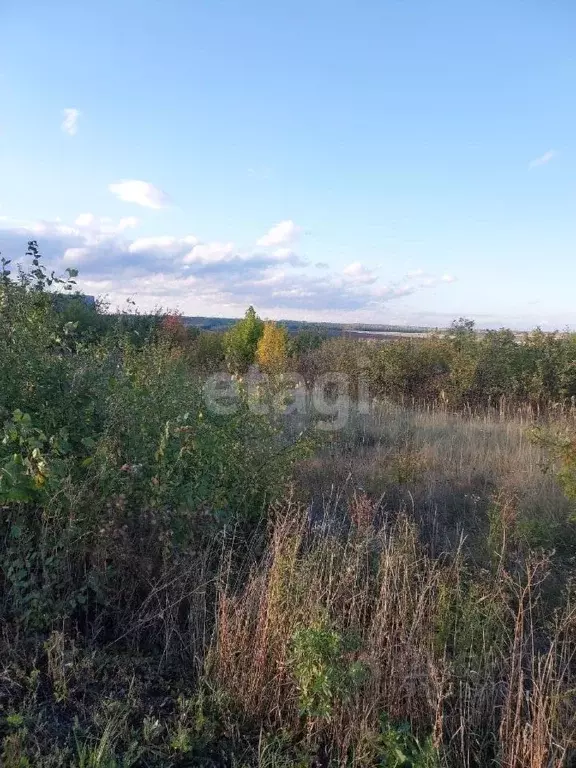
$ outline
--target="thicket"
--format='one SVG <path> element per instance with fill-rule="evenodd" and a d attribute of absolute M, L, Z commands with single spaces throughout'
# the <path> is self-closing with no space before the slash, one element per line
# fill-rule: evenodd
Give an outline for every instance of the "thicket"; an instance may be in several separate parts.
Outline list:
<path fill-rule="evenodd" d="M 545 333 L 538 329 L 521 337 L 506 329 L 477 333 L 472 322 L 464 321 L 455 322 L 447 332 L 422 338 L 393 340 L 384 342 L 346 338 L 332 338 L 325 341 L 316 349 L 298 356 L 295 361 L 298 370 L 310 381 L 326 371 L 339 371 L 348 375 L 352 392 L 360 379 L 366 383 L 373 397 L 386 397 L 407 402 L 441 402 L 453 408 L 472 407 L 476 408 L 497 407 L 503 399 L 510 405 L 528 404 L 538 409 L 555 404 L 572 405 L 576 396 L 576 334 L 567 332 Z"/>
<path fill-rule="evenodd" d="M 206 563 L 228 533 L 235 536 L 237 553 L 258 525 L 270 503 L 282 493 L 294 458 L 303 450 L 298 442 L 287 441 L 279 430 L 241 403 L 233 417 L 221 416 L 204 407 L 200 379 L 190 364 L 202 356 L 187 333 L 178 337 L 173 318 L 145 318 L 130 314 L 104 318 L 74 293 L 74 272 L 59 278 L 44 269 L 36 242 L 28 249 L 29 266 L 12 275 L 9 261 L 3 260 L 0 281 L 0 603 L 4 652 L 58 633 L 103 645 L 118 643 L 139 652 L 154 652 L 160 642 L 167 663 L 173 659 L 173 647 L 181 650 L 187 626 L 194 618 L 194 589 L 188 590 L 196 559 Z M 168 613 L 179 617 L 172 637 L 162 637 Z M 20 685 L 12 678 L 5 683 L 9 693 Z M 0 685 L 0 703 L 7 705 L 5 689 Z"/>

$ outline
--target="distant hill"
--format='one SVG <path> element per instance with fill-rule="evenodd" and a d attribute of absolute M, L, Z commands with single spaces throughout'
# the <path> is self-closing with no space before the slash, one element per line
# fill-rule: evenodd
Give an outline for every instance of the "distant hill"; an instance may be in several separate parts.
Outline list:
<path fill-rule="evenodd" d="M 377 337 L 386 335 L 407 336 L 428 334 L 437 331 L 433 328 L 372 324 L 352 324 L 321 322 L 313 322 L 290 320 L 280 320 L 279 322 L 286 327 L 289 333 L 295 334 L 301 331 L 314 331 L 327 336 L 340 336 L 353 335 L 357 337 Z M 228 318 L 193 316 L 182 318 L 186 325 L 212 331 L 225 331 L 238 321 L 238 318 Z"/>

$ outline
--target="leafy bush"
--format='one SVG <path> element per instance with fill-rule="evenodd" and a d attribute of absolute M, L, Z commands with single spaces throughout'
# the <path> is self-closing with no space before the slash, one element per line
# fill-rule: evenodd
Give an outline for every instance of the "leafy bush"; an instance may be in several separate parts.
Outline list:
<path fill-rule="evenodd" d="M 11 281 L 5 261 L 0 290 L 1 310 L 0 352 L 7 364 L 0 373 L 0 533 L 7 545 L 0 554 L 0 598 L 6 615 L 32 629 L 49 629 L 61 622 L 81 623 L 105 615 L 111 635 L 126 628 L 113 627 L 115 607 L 144 599 L 153 581 L 208 545 L 227 527 L 236 527 L 238 536 L 250 533 L 285 486 L 293 462 L 301 450 L 301 443 L 288 441 L 270 421 L 253 413 L 243 401 L 233 416 L 220 416 L 204 406 L 200 377 L 191 369 L 189 356 L 178 351 L 191 342 L 186 329 L 172 317 L 165 318 L 159 327 L 122 316 L 106 322 L 104 331 L 96 333 L 99 324 L 69 320 L 72 305 L 47 288 L 71 287 L 71 277 L 60 280 L 43 269 L 36 244 L 30 243 L 31 270 L 20 270 L 18 281 Z"/>
<path fill-rule="evenodd" d="M 289 665 L 295 678 L 298 691 L 300 713 L 309 718 L 332 719 L 334 702 L 345 701 L 357 689 L 368 673 L 367 669 L 361 662 L 350 660 L 348 655 L 358 647 L 353 638 L 343 636 L 324 619 L 310 626 L 297 629 L 292 638 Z"/>

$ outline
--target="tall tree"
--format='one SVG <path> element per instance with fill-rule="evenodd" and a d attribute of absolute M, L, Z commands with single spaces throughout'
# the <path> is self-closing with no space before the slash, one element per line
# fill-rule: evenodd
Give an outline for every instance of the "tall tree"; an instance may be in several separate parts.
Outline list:
<path fill-rule="evenodd" d="M 246 311 L 244 318 L 236 323 L 225 335 L 224 344 L 226 361 L 230 369 L 235 372 L 244 372 L 255 360 L 257 346 L 264 329 L 264 324 L 251 305 Z"/>
<path fill-rule="evenodd" d="M 274 322 L 270 321 L 265 323 L 263 332 L 257 346 L 256 355 L 256 361 L 263 370 L 269 373 L 278 373 L 286 369 L 288 354 L 288 334 L 284 327 Z"/>

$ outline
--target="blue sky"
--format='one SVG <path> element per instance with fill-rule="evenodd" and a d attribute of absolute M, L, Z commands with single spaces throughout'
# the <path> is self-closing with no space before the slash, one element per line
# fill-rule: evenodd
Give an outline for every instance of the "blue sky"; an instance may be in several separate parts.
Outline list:
<path fill-rule="evenodd" d="M 239 315 L 249 302 L 270 317 L 444 325 L 460 315 L 476 318 L 479 326 L 576 326 L 576 6 L 572 0 L 469 0 L 362 0 L 355 2 L 312 0 L 100 0 L 91 4 L 59 0 L 0 0 L 0 251 L 17 259 L 30 237 L 36 237 L 47 258 L 61 267 L 78 266 L 85 289 L 120 303 L 130 294 L 143 309 L 158 305 L 192 314 Z"/>

